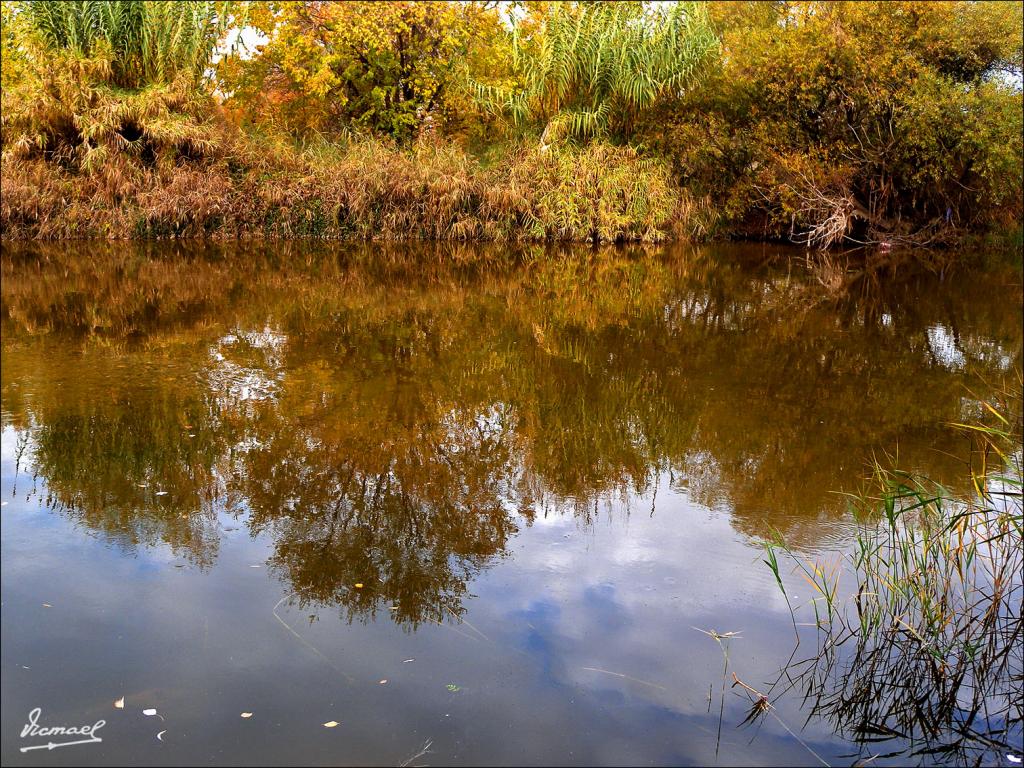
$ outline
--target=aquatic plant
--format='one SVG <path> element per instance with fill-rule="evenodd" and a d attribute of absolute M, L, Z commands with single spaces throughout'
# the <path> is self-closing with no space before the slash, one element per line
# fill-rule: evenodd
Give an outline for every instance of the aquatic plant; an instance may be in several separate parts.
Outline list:
<path fill-rule="evenodd" d="M 905 472 L 876 469 L 875 481 L 882 492 L 879 497 L 861 499 L 861 526 L 846 564 L 856 576 L 856 592 L 848 597 L 841 591 L 841 563 L 830 567 L 803 559 L 780 540 L 767 545 L 767 563 L 785 593 L 775 549 L 784 550 L 816 595 L 812 601 L 818 629 L 817 653 L 783 670 L 790 686 L 802 687 L 812 715 L 822 716 L 847 737 L 865 744 L 901 738 L 913 754 L 943 755 L 944 760 L 968 763 L 983 761 L 990 751 L 1018 749 L 1024 718 L 1019 692 L 1024 681 L 1024 619 L 1024 522 L 1019 381 L 998 407 L 987 401 L 981 404 L 995 422 L 957 425 L 972 435 L 972 497 L 956 496 L 936 484 Z"/>

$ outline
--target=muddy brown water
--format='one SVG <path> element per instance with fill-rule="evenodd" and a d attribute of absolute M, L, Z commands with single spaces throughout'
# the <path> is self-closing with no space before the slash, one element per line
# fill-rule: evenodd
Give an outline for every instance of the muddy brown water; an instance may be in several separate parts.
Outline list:
<path fill-rule="evenodd" d="M 808 268 L 800 251 L 734 246 L 601 251 L 263 243 L 225 245 L 2 245 L 2 755 L 4 764 L 120 765 L 841 764 L 894 749 L 851 744 L 787 695 L 758 727 L 740 727 L 750 702 L 723 682 L 723 649 L 703 631 L 729 632 L 730 672 L 756 687 L 776 677 L 794 649 L 786 602 L 762 560 L 762 541 L 777 529 L 808 559 L 834 557 L 849 545 L 854 525 L 844 495 L 860 489 L 872 459 L 891 460 L 954 488 L 966 488 L 964 436 L 948 424 L 977 417 L 983 400 L 1022 368 L 1021 273 L 1002 267 L 935 275 L 905 266 L 885 275 Z M 39 726 L 77 727 L 105 719 L 99 742 L 21 751 L 78 736 L 21 735 L 35 707 Z"/>

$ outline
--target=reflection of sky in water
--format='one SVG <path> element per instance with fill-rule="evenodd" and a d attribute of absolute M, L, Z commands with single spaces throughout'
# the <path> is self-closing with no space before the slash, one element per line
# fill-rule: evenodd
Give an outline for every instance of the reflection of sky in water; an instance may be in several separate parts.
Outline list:
<path fill-rule="evenodd" d="M 940 362 L 947 367 L 955 369 L 964 367 L 967 358 L 959 348 L 953 335 L 944 326 L 937 324 L 928 328 L 928 335 L 931 348 Z"/>
<path fill-rule="evenodd" d="M 282 367 L 282 358 L 287 341 L 286 335 L 266 328 L 262 331 L 234 333 L 223 336 L 209 352 L 213 364 L 206 374 L 210 377 L 211 388 L 227 401 L 261 400 L 273 397 L 284 374 Z M 245 353 L 251 350 L 257 353 L 252 365 L 242 365 L 229 357 L 237 354 L 240 347 Z"/>
<path fill-rule="evenodd" d="M 582 536 L 573 517 L 552 515 L 521 531 L 507 557 L 476 578 L 464 624 L 427 627 L 411 634 L 388 622 L 345 624 L 329 607 L 302 611 L 284 606 L 277 612 L 324 656 L 320 657 L 276 622 L 271 609 L 285 593 L 262 565 L 270 553 L 268 542 L 239 530 L 223 532 L 219 555 L 212 572 L 183 568 L 168 547 L 150 546 L 127 558 L 19 495 L 11 499 L 15 431 L 3 432 L 4 616 L 32 626 L 33 633 L 10 632 L 3 646 L 6 702 L 3 725 L 8 735 L 23 717 L 15 703 L 42 706 L 46 715 L 62 722 L 106 718 L 107 754 L 126 761 L 201 760 L 213 751 L 228 750 L 234 760 L 291 762 L 300 744 L 305 759 L 344 762 L 398 762 L 432 739 L 433 760 L 448 763 L 505 762 L 708 762 L 714 759 L 722 652 L 694 627 L 742 633 L 733 643 L 733 668 L 742 678 L 758 681 L 784 660 L 784 604 L 768 572 L 754 566 L 760 551 L 731 530 L 727 515 L 713 514 L 662 484 L 653 517 L 645 500 L 635 499 L 632 513 L 613 502 Z M 758 761 L 810 762 L 808 752 L 768 721 L 758 737 Z M 720 759 L 729 763 L 749 755 L 749 734 L 726 725 Z M 828 753 L 827 734 L 811 727 L 801 738 Z M 742 719 L 742 700 L 727 694 L 727 723 Z M 156 729 L 137 710 L 153 706 L 167 719 Z M 319 725 L 331 718 L 343 723 L 330 737 Z M 125 694 L 126 711 L 114 713 L 109 702 Z M 253 711 L 256 728 L 238 719 L 240 711 Z M 708 686 L 715 686 L 713 713 L 708 715 Z M 90 759 L 89 753 L 68 753 L 67 762 Z M 221 516 L 221 528 L 239 526 L 232 517 Z M 153 738 L 159 729 L 167 729 L 163 744 Z"/>
<path fill-rule="evenodd" d="M 945 326 L 936 323 L 927 329 L 930 348 L 941 365 L 954 370 L 963 369 L 969 365 L 968 357 L 963 350 L 968 349 L 973 362 L 995 367 L 1002 371 L 1009 371 L 1013 362 L 1012 356 L 995 340 L 968 336 L 960 339 Z"/>
<path fill-rule="evenodd" d="M 584 312 L 519 295 L 426 292 L 418 299 L 327 295 L 333 311 L 289 326 L 291 289 L 254 299 L 249 322 L 230 317 L 173 335 L 150 326 L 152 347 L 4 338 L 2 468 L 3 758 L 8 763 L 27 709 L 40 705 L 48 722 L 109 721 L 103 747 L 47 754 L 54 762 L 399 764 L 431 740 L 427 764 L 817 763 L 812 754 L 771 717 L 756 731 L 738 729 L 747 701 L 728 689 L 717 757 L 723 655 L 707 631 L 730 632 L 730 672 L 763 691 L 792 652 L 792 625 L 759 542 L 777 527 L 807 556 L 833 557 L 850 543 L 852 524 L 837 490 L 851 490 L 867 459 L 898 448 L 903 465 L 955 481 L 957 444 L 943 424 L 984 415 L 982 390 L 965 392 L 973 368 L 996 374 L 1019 360 L 1019 332 L 1000 315 L 952 322 L 926 291 L 910 312 L 889 304 L 883 314 L 806 298 L 789 279 L 746 279 L 734 275 L 682 287 L 603 318 L 603 293 Z M 805 715 L 793 695 L 777 701 L 777 713 L 814 751 L 834 762 L 852 749 Z M 810 597 L 796 576 L 790 598 L 805 606 Z M 138 713 L 151 705 L 167 719 L 158 727 Z M 127 709 L 116 713 L 110 703 L 124 694 Z"/>

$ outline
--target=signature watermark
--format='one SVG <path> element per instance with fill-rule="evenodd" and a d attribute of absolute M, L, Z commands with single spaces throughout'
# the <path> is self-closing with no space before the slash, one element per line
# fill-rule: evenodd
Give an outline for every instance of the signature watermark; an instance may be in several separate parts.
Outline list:
<path fill-rule="evenodd" d="M 100 729 L 106 725 L 106 721 L 101 719 L 91 725 L 73 726 L 39 726 L 39 721 L 42 709 L 38 707 L 30 711 L 27 722 L 20 734 L 20 738 L 48 737 L 52 739 L 46 743 L 21 747 L 20 751 L 24 753 L 29 751 L 42 749 L 51 750 L 62 747 L 103 742 L 96 734 Z M 58 737 L 66 739 L 73 737 L 82 737 L 77 739 L 56 742 L 51 737 Z"/>

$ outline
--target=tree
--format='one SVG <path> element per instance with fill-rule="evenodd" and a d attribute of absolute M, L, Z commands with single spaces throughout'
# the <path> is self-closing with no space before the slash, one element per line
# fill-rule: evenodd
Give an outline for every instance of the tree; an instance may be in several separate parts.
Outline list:
<path fill-rule="evenodd" d="M 344 129 L 366 130 L 404 140 L 412 138 L 426 125 L 451 119 L 451 97 L 458 70 L 495 35 L 500 20 L 496 11 L 478 3 L 418 2 L 356 2 L 336 3 L 315 1 L 299 3 L 266 3 L 252 13 L 253 22 L 269 39 L 250 62 L 235 62 L 236 72 L 228 85 L 233 91 L 232 105 L 239 107 L 266 106 L 271 118 L 296 135 L 314 131 L 336 133 Z"/>

